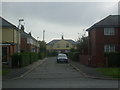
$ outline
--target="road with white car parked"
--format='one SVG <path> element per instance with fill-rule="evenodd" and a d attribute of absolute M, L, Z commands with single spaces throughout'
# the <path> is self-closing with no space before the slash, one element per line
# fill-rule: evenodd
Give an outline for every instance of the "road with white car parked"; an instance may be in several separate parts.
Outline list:
<path fill-rule="evenodd" d="M 70 66 L 69 63 L 57 63 L 57 57 L 53 57 L 49 58 L 42 64 L 37 67 L 29 73 L 22 77 L 17 79 L 7 80 L 3 81 L 3 88 L 118 88 L 118 81 L 114 80 L 102 80 L 87 78 L 82 75 Z"/>

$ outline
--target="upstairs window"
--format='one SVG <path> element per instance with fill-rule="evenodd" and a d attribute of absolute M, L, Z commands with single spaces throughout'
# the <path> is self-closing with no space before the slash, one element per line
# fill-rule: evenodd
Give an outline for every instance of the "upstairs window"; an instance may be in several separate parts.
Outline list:
<path fill-rule="evenodd" d="M 104 28 L 104 35 L 115 35 L 115 29 L 113 28 Z"/>
<path fill-rule="evenodd" d="M 104 45 L 104 52 L 115 52 L 115 45 Z"/>
<path fill-rule="evenodd" d="M 69 48 L 69 44 L 67 42 L 66 47 L 67 48 Z"/>

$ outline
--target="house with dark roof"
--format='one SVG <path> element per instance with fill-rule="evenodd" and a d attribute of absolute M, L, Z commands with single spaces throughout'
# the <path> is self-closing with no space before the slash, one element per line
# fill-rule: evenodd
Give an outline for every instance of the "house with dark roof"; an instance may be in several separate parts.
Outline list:
<path fill-rule="evenodd" d="M 18 47 L 17 49 L 18 45 L 20 45 L 20 32 L 19 32 L 17 27 L 3 18 L 1 16 L 0 19 L 0 24 L 1 22 L 0 27 L 1 28 L 3 29 L 0 29 L 0 32 L 2 32 L 2 40 L 0 42 L 0 46 L 2 46 L 2 62 L 5 63 L 10 63 L 11 61 L 11 55 L 12 55 L 18 51 Z"/>
<path fill-rule="evenodd" d="M 23 52 L 33 52 L 38 53 L 39 51 L 39 44 L 38 40 L 35 39 L 31 34 L 31 32 L 27 33 L 24 31 L 24 27 L 22 24 L 21 29 L 21 45 L 20 45 L 22 53 Z"/>
<path fill-rule="evenodd" d="M 62 35 L 62 39 L 55 39 L 51 41 L 48 43 L 47 44 L 47 50 L 50 51 L 64 52 L 69 52 L 71 48 L 72 50 L 72 48 L 76 49 L 76 44 L 78 44 L 74 41 L 70 39 L 64 39 Z"/>
<path fill-rule="evenodd" d="M 105 66 L 106 64 L 106 59 L 104 55 L 106 54 L 104 53 L 116 52 L 120 52 L 120 22 L 119 24 L 120 15 L 109 15 L 109 16 L 103 19 L 97 23 L 96 23 L 89 28 L 87 29 L 89 38 L 89 57 L 85 59 L 84 58 L 84 63 L 85 61 L 87 65 L 88 64 L 91 66 Z"/>

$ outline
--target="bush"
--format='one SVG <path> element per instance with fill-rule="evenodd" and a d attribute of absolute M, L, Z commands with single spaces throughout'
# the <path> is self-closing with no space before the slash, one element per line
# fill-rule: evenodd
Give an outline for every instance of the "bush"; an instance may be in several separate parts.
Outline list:
<path fill-rule="evenodd" d="M 17 53 L 13 55 L 12 56 L 12 67 L 23 67 L 28 65 L 38 60 L 38 54 L 36 53 L 23 52 L 19 54 Z"/>
<path fill-rule="evenodd" d="M 21 56 L 20 63 L 20 67 L 22 67 L 26 66 L 30 64 L 30 58 L 29 53 L 20 53 L 20 58 Z"/>
<path fill-rule="evenodd" d="M 38 60 L 38 54 L 36 53 L 29 53 L 30 60 L 30 64 Z"/>
<path fill-rule="evenodd" d="M 42 59 L 46 57 L 46 53 L 45 52 L 42 52 L 38 53 L 38 58 L 41 59 Z"/>
<path fill-rule="evenodd" d="M 105 57 L 107 58 L 108 66 L 111 67 L 119 67 L 120 65 L 120 60 L 119 62 L 120 58 L 120 53 L 105 53 Z"/>
<path fill-rule="evenodd" d="M 75 61 L 79 61 L 79 57 L 80 53 L 78 52 L 70 52 L 68 55 L 70 59 L 71 59 Z"/>
<path fill-rule="evenodd" d="M 12 67 L 19 67 L 19 66 L 20 58 L 21 60 L 20 54 L 16 53 L 12 55 Z"/>

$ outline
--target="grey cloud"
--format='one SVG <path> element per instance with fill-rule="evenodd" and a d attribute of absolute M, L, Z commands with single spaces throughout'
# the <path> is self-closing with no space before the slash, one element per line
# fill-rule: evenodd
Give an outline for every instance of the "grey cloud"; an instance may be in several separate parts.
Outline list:
<path fill-rule="evenodd" d="M 25 17 L 34 18 L 45 21 L 46 22 L 54 23 L 63 25 L 72 26 L 87 26 L 91 24 L 96 21 L 96 17 L 97 18 L 105 17 L 107 15 L 107 11 L 104 10 L 104 6 L 111 4 L 112 3 L 106 2 L 107 3 L 90 2 L 78 2 L 80 3 L 74 2 L 76 3 L 70 2 L 66 2 L 68 3 L 63 2 L 57 3 L 59 2 L 54 3 L 52 2 L 48 2 L 44 3 L 40 2 L 41 3 L 37 2 L 31 3 L 32 2 L 21 3 L 10 2 L 8 3 L 3 3 L 3 14 L 9 13 L 10 14 L 14 16 L 18 15 L 20 17 Z"/>

